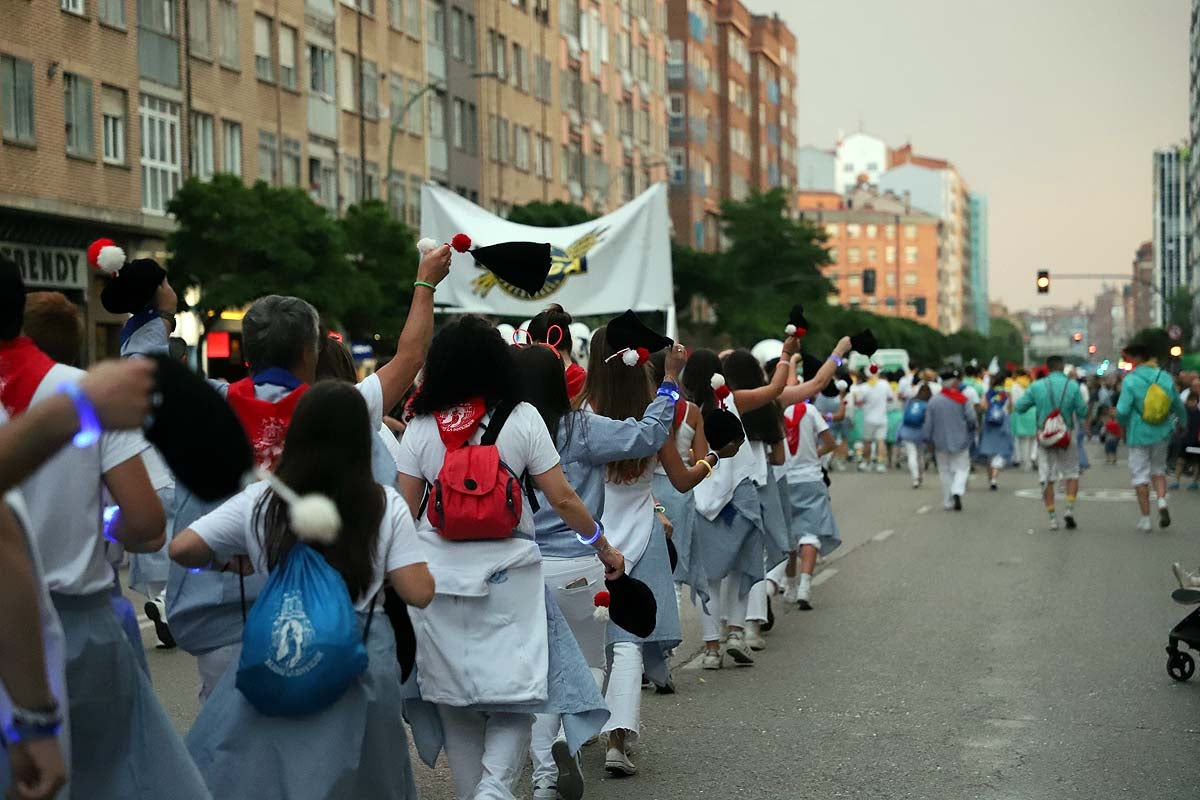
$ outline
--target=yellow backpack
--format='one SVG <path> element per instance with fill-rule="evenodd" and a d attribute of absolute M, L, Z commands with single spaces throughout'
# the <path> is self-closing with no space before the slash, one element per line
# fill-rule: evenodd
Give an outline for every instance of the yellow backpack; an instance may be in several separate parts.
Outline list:
<path fill-rule="evenodd" d="M 1149 385 L 1143 400 L 1142 418 L 1147 424 L 1158 425 L 1166 421 L 1170 413 L 1171 405 L 1171 399 L 1168 393 L 1158 382 L 1158 378 L 1162 371 L 1161 367 L 1153 382 Z"/>

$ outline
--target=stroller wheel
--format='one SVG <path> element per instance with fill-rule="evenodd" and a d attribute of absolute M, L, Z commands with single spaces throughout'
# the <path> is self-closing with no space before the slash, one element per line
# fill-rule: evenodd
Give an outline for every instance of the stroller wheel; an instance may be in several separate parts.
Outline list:
<path fill-rule="evenodd" d="M 1167 669 L 1168 673 L 1174 680 L 1182 682 L 1190 679 L 1194 673 L 1195 667 L 1195 662 L 1190 654 L 1182 651 L 1176 651 L 1169 653 Z"/>

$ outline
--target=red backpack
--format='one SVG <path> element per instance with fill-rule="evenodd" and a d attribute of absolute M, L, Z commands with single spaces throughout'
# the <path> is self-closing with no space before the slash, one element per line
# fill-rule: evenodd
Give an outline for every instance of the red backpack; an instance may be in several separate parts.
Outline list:
<path fill-rule="evenodd" d="M 501 459 L 495 443 L 503 426 L 514 409 L 513 405 L 501 405 L 494 410 L 479 445 L 465 444 L 456 450 L 448 451 L 437 478 L 430 487 L 426 500 L 428 520 L 442 537 L 456 541 L 499 539 L 509 538 L 521 522 L 523 510 L 522 494 L 528 494 L 533 511 L 538 511 L 538 505 L 521 478 Z"/>

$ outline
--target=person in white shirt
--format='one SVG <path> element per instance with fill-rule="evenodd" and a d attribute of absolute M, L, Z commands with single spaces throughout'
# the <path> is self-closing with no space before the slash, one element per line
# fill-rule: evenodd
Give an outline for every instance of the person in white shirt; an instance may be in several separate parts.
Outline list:
<path fill-rule="evenodd" d="M 821 464 L 822 457 L 837 446 L 823 416 L 811 404 L 799 403 L 787 409 L 784 414 L 787 453 L 785 466 L 790 507 L 790 531 L 792 547 L 785 574 L 784 601 L 796 603 L 801 610 L 811 610 L 811 582 L 818 554 L 829 555 L 840 545 L 840 536 L 832 512 L 829 494 Z M 799 564 L 799 578 L 797 582 L 797 560 Z"/>
<path fill-rule="evenodd" d="M 893 398 L 893 393 L 889 383 L 879 378 L 879 365 L 872 364 L 868 367 L 866 380 L 856 385 L 852 391 L 856 404 L 863 411 L 862 433 L 864 445 L 864 456 L 859 465 L 860 472 L 868 470 L 873 459 L 876 472 L 886 472 L 887 449 L 886 444 L 889 404 Z"/>

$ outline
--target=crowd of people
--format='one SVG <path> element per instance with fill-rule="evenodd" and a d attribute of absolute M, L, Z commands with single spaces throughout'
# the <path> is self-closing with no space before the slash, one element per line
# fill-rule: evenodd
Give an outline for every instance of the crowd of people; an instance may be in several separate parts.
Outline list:
<path fill-rule="evenodd" d="M 22 798 L 416 798 L 408 741 L 429 766 L 444 752 L 458 799 L 511 798 L 527 765 L 537 800 L 579 800 L 587 783 L 578 754 L 587 741 L 600 740 L 608 775 L 635 776 L 643 685 L 674 693 L 669 657 L 682 640 L 679 609 L 686 594 L 701 612 L 703 670 L 753 667 L 778 604 L 812 610 L 814 566 L 841 544 L 830 498 L 831 473 L 848 465 L 884 473 L 902 464 L 918 488 L 931 459 L 939 472 L 945 509 L 961 512 L 972 463 L 981 463 L 994 490 L 1007 467 L 1037 464 L 1051 528 L 1058 528 L 1055 484 L 1065 482 L 1063 525 L 1073 527 L 1085 436 L 1125 442 L 1140 505 L 1139 528 L 1149 529 L 1151 487 L 1166 528 L 1168 450 L 1197 482 L 1199 379 L 1183 391 L 1134 345 L 1125 354 L 1137 366 L 1121 382 L 1085 387 L 1052 358 L 1040 373 L 978 368 L 851 373 L 842 359 L 875 349 L 869 332 L 840 339 L 831 354 L 806 352 L 797 325 L 765 362 L 746 349 L 688 351 L 628 311 L 581 338 L 568 310 L 550 305 L 512 342 L 481 316 L 458 316 L 434 332 L 433 294 L 450 269 L 450 247 L 430 248 L 421 258 L 412 302 L 394 357 L 361 380 L 344 344 L 322 332 L 318 310 L 301 298 L 270 295 L 251 303 L 242 322 L 248 377 L 233 383 L 196 381 L 196 418 L 171 422 L 172 439 L 150 442 L 146 421 L 184 413 L 163 399 L 162 373 L 182 355 L 170 334 L 177 301 L 164 269 L 149 259 L 130 262 L 109 242 L 89 257 L 112 276 L 102 296 L 106 309 L 130 315 L 121 335 L 122 360 L 77 370 L 81 330 L 72 305 L 59 297 L 25 291 L 16 265 L 0 258 L 0 566 L 0 615 L 7 633 L 0 651 L 0 793 Z M 161 642 L 195 656 L 200 712 L 186 738 L 177 735 L 152 688 L 136 617 L 116 569 L 125 560 Z M 236 472 L 233 491 L 201 488 L 187 460 L 224 414 L 234 419 L 247 464 L 203 468 Z"/>

